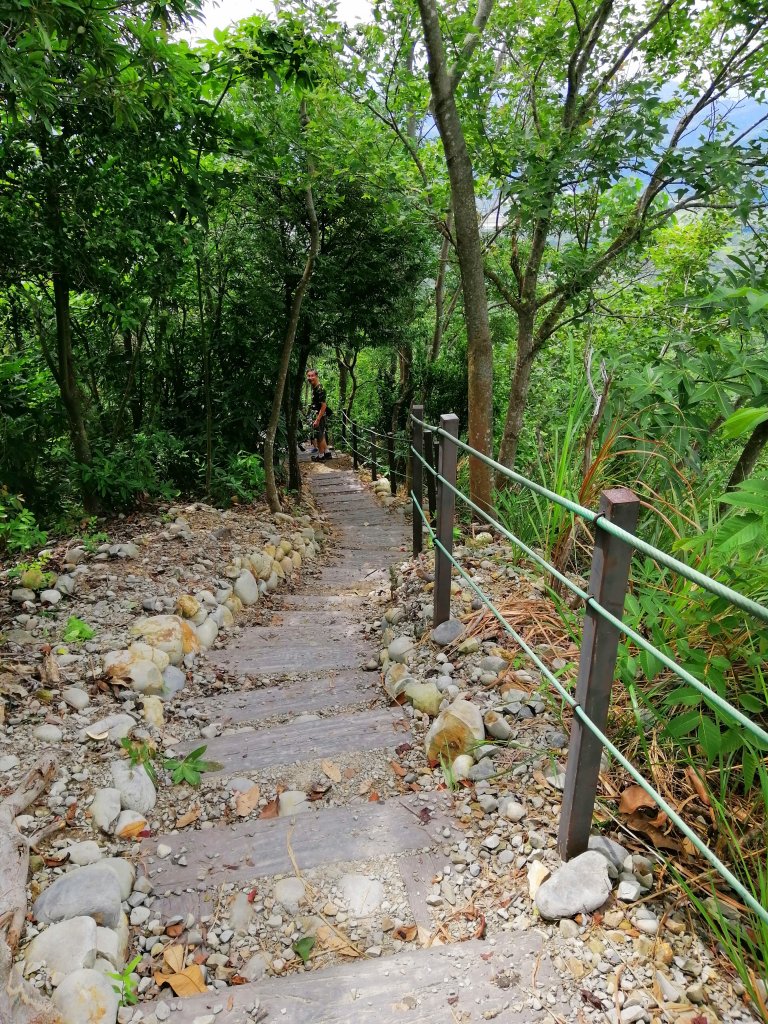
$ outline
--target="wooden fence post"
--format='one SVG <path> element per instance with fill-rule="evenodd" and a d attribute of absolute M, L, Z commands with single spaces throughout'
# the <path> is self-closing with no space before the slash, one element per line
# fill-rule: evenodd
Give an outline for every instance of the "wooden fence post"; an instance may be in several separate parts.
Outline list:
<path fill-rule="evenodd" d="M 427 471 L 426 476 L 428 503 L 431 523 L 434 529 L 436 514 L 436 483 L 435 478 L 432 472 Z M 432 430 L 424 430 L 423 437 L 423 452 L 425 460 L 432 469 L 436 468 L 434 439 Z"/>
<path fill-rule="evenodd" d="M 574 713 L 571 732 L 559 828 L 558 846 L 561 857 L 566 861 L 588 849 L 603 745 Z M 621 631 L 588 606 L 585 611 L 578 677 L 575 696 L 578 704 L 600 731 L 605 732 Z M 588 594 L 615 617 L 622 618 L 633 548 L 629 544 L 600 529 L 599 520 L 595 525 L 595 538 Z M 620 487 L 602 492 L 599 510 L 600 516 L 629 532 L 635 532 L 640 501 L 630 489 Z"/>
<path fill-rule="evenodd" d="M 421 514 L 423 501 L 423 465 L 416 456 L 411 452 L 413 507 L 412 511 L 413 549 L 414 558 L 423 551 L 423 523 Z M 424 431 L 422 425 L 414 420 L 422 420 L 424 413 L 424 406 L 414 405 L 412 411 L 411 427 L 412 431 L 412 444 L 415 451 L 422 455 L 424 451 Z"/>
<path fill-rule="evenodd" d="M 354 471 L 358 469 L 358 433 L 356 421 L 352 420 L 351 423 L 351 441 L 352 447 L 353 467 Z"/>
<path fill-rule="evenodd" d="M 435 545 L 435 567 L 433 621 L 435 627 L 450 618 L 452 564 L 445 552 Z M 455 504 L 455 494 L 438 479 L 437 496 L 437 523 L 436 536 L 447 552 L 452 553 Z M 454 486 L 456 485 L 457 467 L 457 445 L 444 436 L 440 435 L 438 471 L 442 477 Z M 452 438 L 458 438 L 459 417 L 451 413 L 440 417 L 440 428 Z"/>
<path fill-rule="evenodd" d="M 377 446 L 374 439 L 376 435 L 372 433 L 370 441 L 371 463 L 371 478 L 373 482 L 376 482 L 378 478 L 377 453 Z"/>
<path fill-rule="evenodd" d="M 393 433 L 387 433 L 387 448 L 390 483 L 390 492 L 394 497 L 397 492 L 396 470 L 395 457 L 395 445 Z"/>

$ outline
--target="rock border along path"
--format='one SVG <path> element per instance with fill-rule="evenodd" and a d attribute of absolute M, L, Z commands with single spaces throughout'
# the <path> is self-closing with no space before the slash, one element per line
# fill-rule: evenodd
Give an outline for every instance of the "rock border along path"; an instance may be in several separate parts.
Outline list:
<path fill-rule="evenodd" d="M 210 660 L 231 675 L 256 675 L 269 684 L 252 692 L 205 698 L 209 720 L 256 727 L 211 739 L 205 756 L 222 762 L 221 777 L 287 766 L 293 772 L 305 761 L 379 752 L 388 757 L 411 738 L 409 723 L 397 706 L 391 707 L 371 671 L 379 648 L 361 632 L 363 620 L 372 618 L 365 596 L 388 583 L 390 566 L 406 560 L 410 528 L 399 509 L 383 507 L 354 473 L 335 464 L 314 468 L 308 478 L 314 497 L 336 529 L 336 557 L 296 595 L 286 596 L 270 625 L 245 629 L 236 644 L 211 654 Z M 449 795 L 430 791 L 385 800 L 327 807 L 299 802 L 298 813 L 217 826 L 204 832 L 166 834 L 141 843 L 140 860 L 154 896 L 153 918 L 191 915 L 187 927 L 209 908 L 217 907 L 223 891 L 273 891 L 274 876 L 292 874 L 295 864 L 301 873 L 352 871 L 336 882 L 351 886 L 350 901 L 362 899 L 360 918 L 381 915 L 381 877 L 406 894 L 409 918 L 429 931 L 430 915 L 427 900 L 434 874 L 445 861 L 444 848 L 457 840 L 458 829 L 447 813 Z M 251 1022 L 397 1024 L 457 1024 L 493 1019 L 506 1024 L 551 1019 L 550 1009 L 530 1009 L 532 993 L 545 991 L 556 983 L 547 960 L 541 961 L 544 935 L 536 930 L 506 934 L 487 941 L 417 949 L 417 942 L 383 958 L 378 946 L 359 959 L 217 989 L 181 1000 L 170 995 L 138 1006 L 145 1024 L 247 1024 Z M 324 911 L 341 921 L 336 906 L 306 907 L 308 913 Z M 345 928 L 357 922 L 350 902 Z M 279 974 L 286 964 L 268 964 Z M 279 725 L 259 724 L 280 717 Z M 354 879 L 364 886 L 356 896 Z"/>

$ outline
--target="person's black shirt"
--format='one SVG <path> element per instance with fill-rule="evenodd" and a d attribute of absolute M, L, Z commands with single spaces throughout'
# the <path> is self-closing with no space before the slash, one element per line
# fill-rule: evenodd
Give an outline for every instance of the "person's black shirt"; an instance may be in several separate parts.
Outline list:
<path fill-rule="evenodd" d="M 312 389 L 312 407 L 318 411 L 322 408 L 323 404 L 327 404 L 326 393 L 322 385 L 318 383 L 318 385 Z"/>

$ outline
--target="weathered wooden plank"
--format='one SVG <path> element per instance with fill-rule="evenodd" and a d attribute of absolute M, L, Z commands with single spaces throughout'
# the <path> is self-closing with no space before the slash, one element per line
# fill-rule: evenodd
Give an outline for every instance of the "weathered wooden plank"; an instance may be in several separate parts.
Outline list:
<path fill-rule="evenodd" d="M 312 634 L 295 630 L 294 635 L 281 633 L 267 627 L 252 627 L 244 630 L 237 642 L 228 648 L 209 652 L 209 662 L 234 673 L 245 675 L 284 674 L 308 670 L 325 671 L 357 668 L 370 653 L 361 638 L 325 635 L 322 624 L 317 624 Z"/>
<path fill-rule="evenodd" d="M 320 678 L 314 673 L 283 684 L 208 698 L 201 703 L 211 720 L 227 723 L 257 722 L 279 715 L 312 712 L 340 705 L 356 707 L 367 705 L 381 695 L 381 689 L 375 676 L 357 671 L 348 671 Z"/>
<path fill-rule="evenodd" d="M 523 933 L 502 933 L 491 943 L 475 940 L 464 943 L 405 952 L 386 959 L 358 960 L 321 970 L 265 979 L 257 983 L 234 987 L 225 994 L 213 992 L 183 1000 L 181 1008 L 173 1014 L 173 1024 L 193 1024 L 195 1018 L 210 1014 L 216 1005 L 225 1007 L 216 1016 L 216 1024 L 250 1024 L 249 1008 L 258 1002 L 264 1024 L 458 1024 L 475 1024 L 492 1019 L 497 1024 L 532 1024 L 555 1019 L 568 1013 L 568 1005 L 558 1000 L 551 1006 L 542 999 L 547 992 L 558 992 L 559 980 L 549 957 L 542 955 L 546 936 L 535 928 Z M 531 995 L 537 995 L 546 1008 L 534 1010 L 527 1006 Z M 151 1011 L 153 1004 L 143 1004 L 146 1013 Z"/>
<path fill-rule="evenodd" d="M 432 880 L 440 869 L 439 864 L 431 851 L 414 854 L 403 858 L 399 861 L 398 868 L 404 884 L 415 923 L 428 931 L 432 931 L 432 921 L 429 909 L 425 901 L 430 892 Z"/>
<path fill-rule="evenodd" d="M 216 775 L 246 773 L 269 767 L 326 757 L 347 752 L 394 747 L 403 742 L 405 731 L 395 728 L 395 721 L 403 720 L 397 712 L 385 709 L 345 714 L 298 724 L 289 723 L 256 732 L 244 730 L 207 740 L 206 758 L 224 765 L 220 772 L 207 774 L 205 778 L 212 778 Z M 198 739 L 179 744 L 178 750 L 185 752 L 200 744 Z"/>
<path fill-rule="evenodd" d="M 434 810 L 425 824 L 418 815 L 425 803 L 414 794 L 405 797 L 344 807 L 311 808 L 292 818 L 255 819 L 212 830 L 163 835 L 142 842 L 140 859 L 156 893 L 185 888 L 203 891 L 226 882 L 247 881 L 293 871 L 286 843 L 290 834 L 291 846 L 299 867 L 304 870 L 331 863 L 360 861 L 400 855 L 431 846 L 442 839 L 439 832 L 450 823 L 442 810 Z M 159 843 L 169 846 L 173 852 L 169 858 L 159 859 L 154 854 Z M 173 856 L 186 847 L 187 866 L 174 863 Z"/>

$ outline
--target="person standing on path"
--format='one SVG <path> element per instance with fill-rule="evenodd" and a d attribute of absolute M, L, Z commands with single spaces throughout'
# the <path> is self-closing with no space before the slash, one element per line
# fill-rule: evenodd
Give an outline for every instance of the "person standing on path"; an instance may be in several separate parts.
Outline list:
<path fill-rule="evenodd" d="M 325 390 L 319 380 L 317 370 L 311 368 L 306 375 L 312 389 L 312 407 L 315 412 L 313 423 L 314 436 L 317 447 L 317 455 L 313 457 L 313 461 L 323 461 L 333 458 L 327 447 L 327 418 L 328 410 Z"/>

